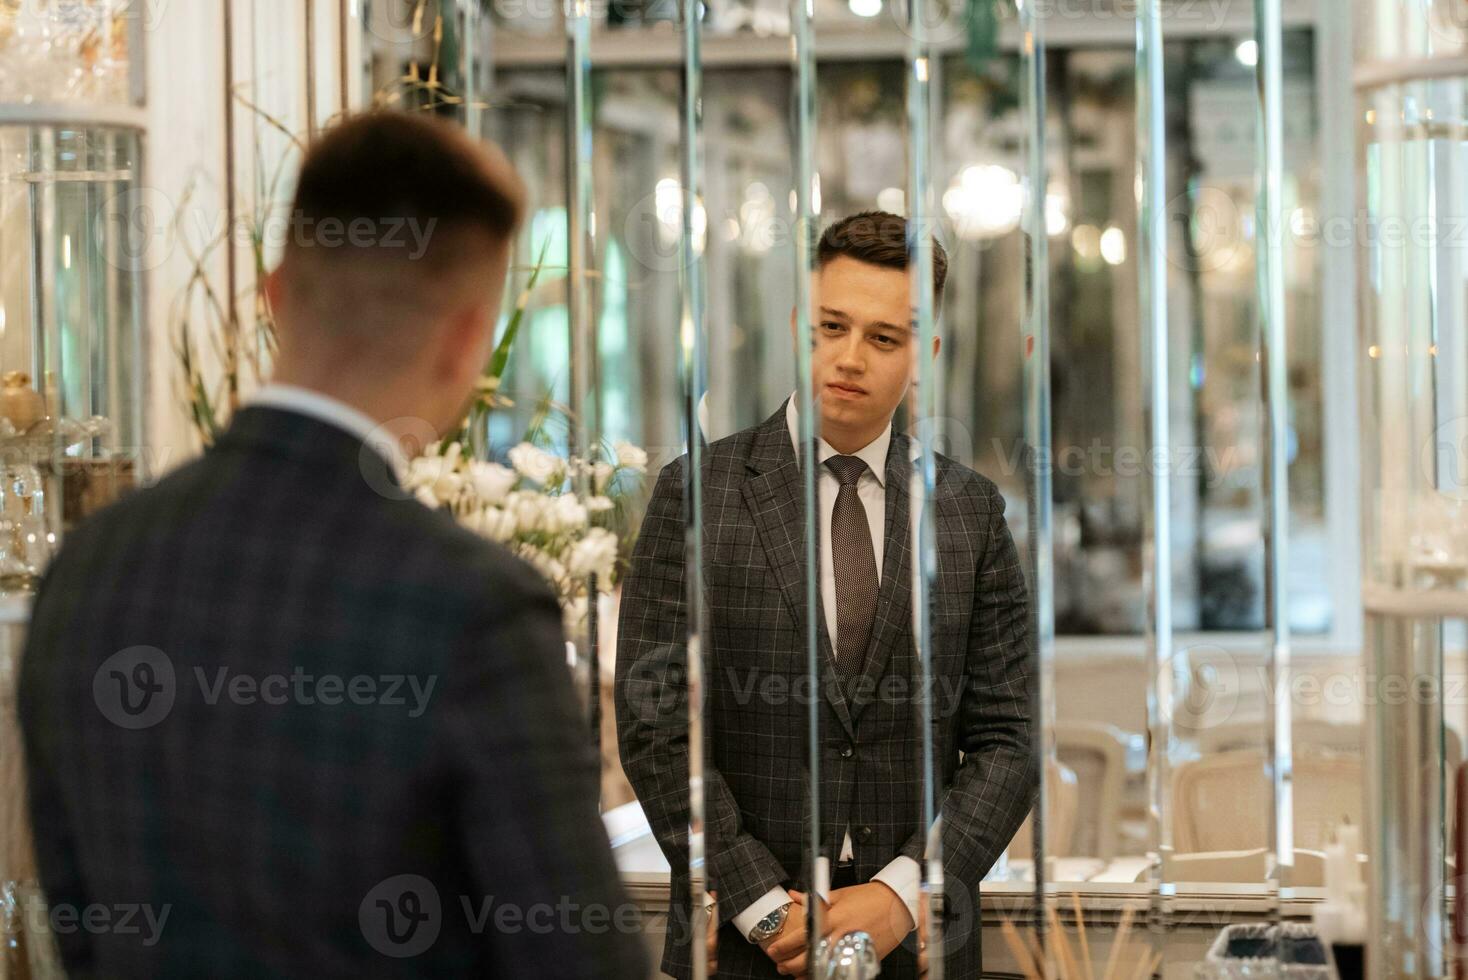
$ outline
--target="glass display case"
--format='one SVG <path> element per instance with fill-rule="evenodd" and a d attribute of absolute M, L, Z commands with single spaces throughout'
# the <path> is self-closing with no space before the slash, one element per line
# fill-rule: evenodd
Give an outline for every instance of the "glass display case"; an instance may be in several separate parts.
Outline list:
<path fill-rule="evenodd" d="M 51 545 L 65 528 L 113 498 L 122 486 L 134 480 L 142 440 L 141 361 L 144 256 L 134 253 L 139 220 L 159 220 L 140 191 L 141 130 L 106 119 L 35 120 L 8 125 L 0 114 L 0 372 L 4 378 L 0 399 L 0 444 L 5 453 L 4 514 L 7 535 L 0 542 L 0 587 L 25 587 L 42 570 L 49 549 L 38 546 L 37 534 Z M 48 491 L 50 477 L 61 481 Z"/>
<path fill-rule="evenodd" d="M 1415 4 L 1378 0 L 1358 6 L 1356 75 L 1362 227 L 1354 229 L 1360 257 L 1364 555 L 1363 604 L 1367 619 L 1368 726 L 1368 850 L 1372 851 L 1373 977 L 1441 976 L 1446 974 L 1445 830 L 1452 818 L 1446 812 L 1444 724 L 1462 720 L 1445 717 L 1444 646 L 1468 607 L 1468 305 L 1468 254 L 1460 244 L 1468 168 L 1468 24 L 1461 5 L 1440 0 Z"/>
<path fill-rule="evenodd" d="M 120 0 L 76 0 L 64 4 L 0 3 L 0 800 L 0 976 L 60 976 L 59 965 L 44 930 L 33 928 L 40 899 L 24 816 L 24 795 L 13 695 L 30 594 L 68 527 L 107 503 L 141 476 L 143 434 L 145 281 L 169 216 L 143 187 L 144 124 L 140 48 L 147 12 Z"/>
<path fill-rule="evenodd" d="M 60 5 L 7 4 L 0 8 L 0 377 L 0 466 L 0 590 L 30 589 L 67 526 L 113 499 L 121 488 L 136 480 L 142 437 L 144 276 L 170 215 L 143 187 L 141 176 L 143 116 L 132 53 L 143 29 L 142 16 L 116 0 L 93 0 Z"/>
<path fill-rule="evenodd" d="M 1366 592 L 1371 610 L 1456 615 L 1468 585 L 1468 468 L 1468 363 L 1464 357 L 1468 333 L 1463 285 L 1468 275 L 1468 256 L 1452 242 L 1453 223 L 1462 211 L 1468 162 L 1464 108 L 1468 93 L 1468 53 L 1450 42 L 1448 32 L 1423 24 L 1421 33 L 1396 20 L 1378 15 L 1361 34 L 1364 49 L 1357 79 L 1361 81 L 1362 205 L 1367 227 L 1362 229 L 1365 414 Z M 1375 6 L 1406 11 L 1402 5 L 1381 3 Z M 1392 79 L 1388 67 L 1405 76 Z"/>

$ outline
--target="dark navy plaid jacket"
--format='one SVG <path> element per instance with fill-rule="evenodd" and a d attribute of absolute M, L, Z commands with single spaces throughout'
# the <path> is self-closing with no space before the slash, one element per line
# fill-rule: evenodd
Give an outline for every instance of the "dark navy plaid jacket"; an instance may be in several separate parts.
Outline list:
<path fill-rule="evenodd" d="M 379 455 L 342 430 L 291 412 L 255 406 L 244 411 L 207 455 L 101 514 L 70 537 L 43 583 L 22 670 L 20 700 L 39 868 L 53 912 L 100 907 L 113 917 L 102 927 L 57 930 L 66 966 L 74 977 L 303 977 L 450 976 L 646 978 L 648 971 L 633 909 L 625 903 L 597 810 L 597 761 L 566 667 L 559 612 L 550 590 L 528 566 L 402 493 Z M 117 924 L 130 908 L 132 932 Z"/>

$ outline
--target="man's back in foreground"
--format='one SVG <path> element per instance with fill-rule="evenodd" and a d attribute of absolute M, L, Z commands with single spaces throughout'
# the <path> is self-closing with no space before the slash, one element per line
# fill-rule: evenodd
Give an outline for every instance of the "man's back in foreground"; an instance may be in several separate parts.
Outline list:
<path fill-rule="evenodd" d="M 408 497 L 393 474 L 400 461 L 362 443 L 372 420 L 391 438 L 394 418 L 423 401 L 421 420 L 444 426 L 483 359 L 484 337 L 461 338 L 467 375 L 440 353 L 418 376 L 381 377 L 383 393 L 402 392 L 398 403 L 372 404 L 370 367 L 301 356 L 314 340 L 287 334 L 282 355 L 284 381 L 261 406 L 245 408 L 207 456 L 96 518 L 70 538 L 41 588 L 23 668 L 21 702 L 40 873 L 67 968 L 74 976 L 646 976 L 635 915 L 622 896 L 597 812 L 597 765 L 564 665 L 559 612 L 549 588 L 525 564 Z M 332 369 L 363 372 L 363 395 L 329 388 Z M 415 397 L 443 373 L 450 390 L 440 405 Z M 479 328 L 481 314 L 437 317 L 449 330 Z M 500 293 L 488 289 L 478 303 L 492 310 Z M 300 298 L 281 301 L 302 323 Z M 378 121 L 357 129 L 428 124 Z"/>

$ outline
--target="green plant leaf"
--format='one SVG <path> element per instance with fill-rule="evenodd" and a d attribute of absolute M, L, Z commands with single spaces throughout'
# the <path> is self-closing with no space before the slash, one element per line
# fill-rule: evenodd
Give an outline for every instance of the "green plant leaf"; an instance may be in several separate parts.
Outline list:
<path fill-rule="evenodd" d="M 501 378 L 506 367 L 511 349 L 523 321 L 529 296 L 533 291 L 545 264 L 545 258 L 549 243 L 549 237 L 542 244 L 542 248 L 528 279 L 527 284 L 508 322 L 503 335 L 497 345 L 485 373 L 490 377 Z"/>

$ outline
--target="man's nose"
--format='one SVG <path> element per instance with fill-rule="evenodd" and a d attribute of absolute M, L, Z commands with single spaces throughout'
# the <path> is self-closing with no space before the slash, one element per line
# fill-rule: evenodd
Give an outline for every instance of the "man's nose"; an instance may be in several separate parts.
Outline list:
<path fill-rule="evenodd" d="M 865 361 L 860 337 L 853 333 L 842 341 L 835 366 L 844 371 L 858 373 L 863 372 L 865 368 Z"/>

